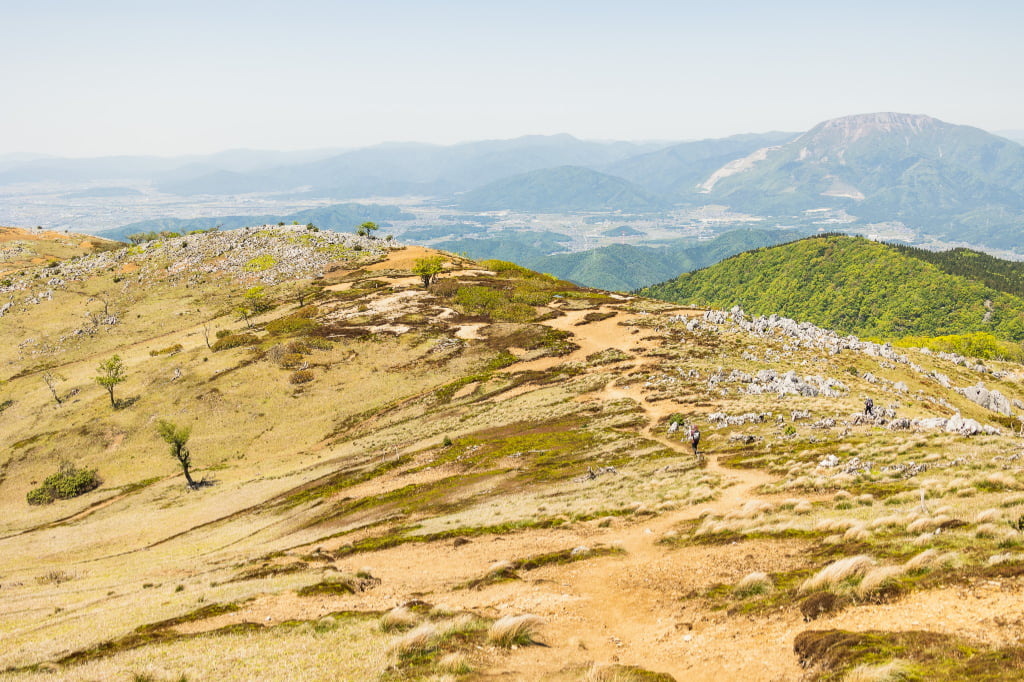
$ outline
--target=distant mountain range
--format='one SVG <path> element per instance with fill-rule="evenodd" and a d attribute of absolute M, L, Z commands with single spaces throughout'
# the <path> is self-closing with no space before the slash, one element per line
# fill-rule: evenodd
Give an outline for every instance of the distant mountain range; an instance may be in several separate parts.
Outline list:
<path fill-rule="evenodd" d="M 830 327 L 845 333 L 887 338 L 921 335 L 930 336 L 984 332 L 1017 342 L 1024 339 L 1024 263 L 1010 262 L 962 249 L 941 253 L 892 246 L 859 237 L 827 235 L 743 253 L 712 266 L 642 290 L 641 294 L 668 301 L 723 308 L 739 305 L 750 314 L 777 314 Z"/>
<path fill-rule="evenodd" d="M 182 196 L 260 194 L 283 199 L 324 198 L 340 201 L 373 196 L 418 196 L 462 212 L 509 211 L 525 213 L 664 213 L 715 205 L 801 227 L 815 224 L 815 210 L 831 210 L 847 230 L 873 234 L 882 223 L 895 235 L 903 224 L 921 244 L 934 240 L 1024 252 L 1024 149 L 1007 130 L 1002 137 L 968 126 L 950 124 L 922 115 L 874 112 L 824 121 L 805 133 L 773 132 L 676 143 L 597 142 L 580 140 L 568 135 L 532 136 L 445 146 L 394 142 L 350 151 L 269 152 L 238 150 L 199 158 L 114 157 L 94 159 L 59 159 L 26 155 L 0 155 L 0 185 L 32 182 L 77 183 L 101 187 L 151 188 Z M 719 231 L 735 228 L 724 223 Z"/>
<path fill-rule="evenodd" d="M 563 166 L 538 170 L 502 179 L 466 193 L 457 199 L 457 204 L 462 210 L 477 211 L 489 211 L 513 208 L 519 211 L 542 213 L 565 213 L 583 211 L 661 212 L 672 208 L 672 203 L 624 179 L 577 166 Z"/>
<path fill-rule="evenodd" d="M 601 167 L 666 145 L 623 142 L 595 142 L 579 140 L 569 135 L 548 136 L 529 136 L 508 140 L 485 141 L 446 146 L 411 143 L 390 143 L 344 153 L 309 163 L 290 165 L 250 174 L 213 172 L 178 181 L 158 184 L 159 190 L 179 194 L 211 194 L 253 192 L 297 192 L 324 197 L 345 198 L 418 194 L 423 195 L 444 195 L 473 189 L 502 178 L 541 169 L 569 165 Z"/>

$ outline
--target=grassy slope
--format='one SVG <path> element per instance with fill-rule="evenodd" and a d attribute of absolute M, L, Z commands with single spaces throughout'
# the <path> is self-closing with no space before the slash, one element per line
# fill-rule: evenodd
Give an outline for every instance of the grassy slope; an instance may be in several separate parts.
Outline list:
<path fill-rule="evenodd" d="M 1024 301 L 1015 296 L 997 291 L 964 277 L 947 274 L 934 265 L 906 255 L 889 246 L 854 237 L 830 236 L 807 239 L 781 246 L 744 253 L 709 268 L 645 289 L 643 293 L 660 299 L 722 307 L 738 305 L 753 314 L 780 314 L 849 333 L 890 338 L 911 335 L 944 335 L 983 331 L 1016 340 L 1024 339 Z M 991 319 L 985 322 L 986 301 L 991 301 Z"/>
<path fill-rule="evenodd" d="M 680 674 L 695 663 L 707 675 L 741 658 L 727 646 L 745 647 L 795 675 L 790 630 L 761 631 L 798 614 L 798 581 L 834 557 L 867 552 L 890 564 L 930 546 L 960 553 L 959 573 L 940 574 L 952 582 L 975 580 L 989 556 L 1022 546 L 1003 521 L 1024 513 L 1020 474 L 1001 460 L 1018 446 L 1008 435 L 965 440 L 943 433 L 894 432 L 871 426 L 811 427 L 818 418 L 846 419 L 867 392 L 911 417 L 948 416 L 954 409 L 990 424 L 997 418 L 927 376 L 941 370 L 956 387 L 984 381 L 1012 398 L 1024 397 L 1018 366 L 1005 365 L 1002 379 L 909 350 L 921 373 L 870 356 L 793 347 L 787 339 L 750 337 L 728 326 L 687 331 L 670 306 L 607 296 L 497 262 L 478 265 L 455 258 L 428 296 L 409 271 L 422 249 L 406 249 L 377 264 L 343 262 L 321 282 L 314 318 L 331 344 L 290 357 L 303 337 L 273 334 L 267 323 L 296 312 L 288 280 L 269 289 L 278 307 L 256 319 L 257 346 L 208 351 L 201 326 L 245 331 L 229 310 L 257 273 L 230 272 L 198 282 L 157 267 L 148 286 L 116 300 L 122 321 L 51 353 L 5 354 L 0 441 L 11 444 L 0 460 L 0 568 L 5 599 L 0 613 L 1 667 L 43 666 L 6 676 L 17 680 L 61 678 L 250 679 L 257 673 L 283 679 L 419 679 L 443 673 L 447 653 L 463 656 L 468 666 L 533 679 L 582 679 L 590 661 L 622 660 Z M 742 394 L 740 380 L 707 381 L 719 368 L 808 372 L 808 366 L 847 385 L 840 398 Z M 479 627 L 450 623 L 464 609 L 479 617 L 532 610 L 549 619 L 548 649 L 508 651 L 483 640 Z M 451 605 L 413 619 L 459 631 L 419 654 L 397 648 L 401 636 L 381 631 L 379 613 L 412 598 Z M 85 496 L 43 507 L 26 506 L 23 495 L 64 457 L 98 470 L 105 484 Z M 59 294 L 52 301 L 20 308 L 3 322 L 3 348 L 13 348 L 26 330 L 58 336 L 77 324 L 74 295 Z M 702 471 L 664 429 L 673 411 L 701 423 L 708 449 L 725 461 L 773 472 L 727 484 L 738 474 L 718 467 Z M 192 425 L 195 472 L 215 485 L 190 492 L 152 425 L 160 417 Z M 666 599 L 706 629 L 708 658 L 695 662 L 672 635 L 651 646 Z M 116 351 L 128 362 L 128 380 L 116 390 L 129 403 L 114 411 L 93 378 L 97 360 Z M 913 527 L 918 486 L 927 490 L 931 509 L 967 524 L 921 542 Z M 716 428 L 704 416 L 718 410 L 732 413 L 810 410 L 809 419 Z M 871 456 L 874 473 L 856 477 L 814 468 L 827 454 Z M 779 589 L 746 597 L 732 588 L 753 566 L 769 571 Z M 56 362 L 68 400 L 58 408 L 33 367 Z M 363 565 L 383 581 L 351 594 L 338 587 Z M 881 468 L 924 460 L 935 465 L 924 481 Z M 98 293 L 119 290 L 106 270 L 73 286 Z M 309 364 L 312 383 L 290 384 L 296 361 Z M 608 465 L 620 471 L 582 484 L 576 477 Z M 769 504 L 748 511 L 739 487 Z M 975 521 L 978 511 L 992 509 L 997 529 Z M 897 526 L 869 526 L 876 517 L 894 514 Z M 629 551 L 598 551 L 617 540 Z M 750 482 L 767 480 L 771 486 L 758 494 Z M 624 648 L 608 640 L 609 630 L 626 640 Z M 509 558 L 512 573 L 490 566 Z M 149 354 L 181 343 L 175 354 Z M 855 595 L 856 582 L 834 588 Z M 582 544 L 596 551 L 568 554 Z"/>

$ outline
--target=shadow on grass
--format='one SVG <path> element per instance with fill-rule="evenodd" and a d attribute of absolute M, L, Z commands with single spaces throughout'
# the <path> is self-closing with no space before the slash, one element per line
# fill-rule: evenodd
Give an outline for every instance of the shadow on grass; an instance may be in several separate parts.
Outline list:
<path fill-rule="evenodd" d="M 135 404 L 140 400 L 141 396 L 136 395 L 129 397 L 115 400 L 115 410 L 121 410 L 126 409 L 131 407 Z"/>

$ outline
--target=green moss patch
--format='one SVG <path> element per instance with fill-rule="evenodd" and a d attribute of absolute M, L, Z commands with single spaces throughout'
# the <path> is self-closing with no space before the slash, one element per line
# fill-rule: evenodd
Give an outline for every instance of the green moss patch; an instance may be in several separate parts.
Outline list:
<path fill-rule="evenodd" d="M 879 666 L 895 661 L 903 662 L 901 679 L 941 682 L 959 680 L 994 680 L 1021 679 L 1024 675 L 1024 647 L 990 648 L 959 637 L 928 631 L 889 632 L 879 631 L 853 632 L 838 630 L 811 631 L 801 632 L 794 641 L 794 651 L 803 667 L 812 669 L 811 679 L 824 682 L 843 679 L 849 671 L 858 666 Z"/>

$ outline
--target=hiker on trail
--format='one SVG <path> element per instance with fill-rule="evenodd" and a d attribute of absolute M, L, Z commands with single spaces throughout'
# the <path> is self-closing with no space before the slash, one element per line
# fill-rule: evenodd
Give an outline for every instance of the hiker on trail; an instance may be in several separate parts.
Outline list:
<path fill-rule="evenodd" d="M 873 401 L 870 397 L 865 400 L 865 407 L 864 414 L 870 416 L 874 417 L 874 406 Z"/>
<path fill-rule="evenodd" d="M 698 450 L 698 446 L 700 438 L 700 433 L 696 425 L 691 425 L 689 431 L 689 437 L 693 450 L 694 456 L 699 458 Z"/>

